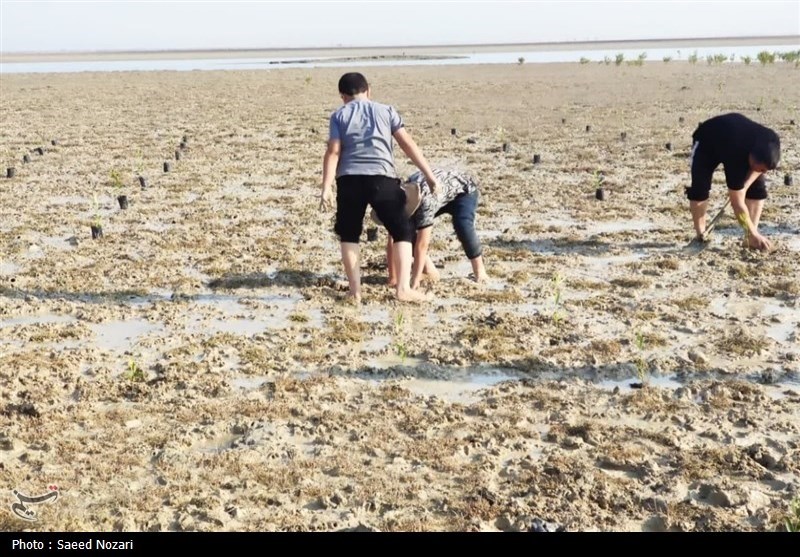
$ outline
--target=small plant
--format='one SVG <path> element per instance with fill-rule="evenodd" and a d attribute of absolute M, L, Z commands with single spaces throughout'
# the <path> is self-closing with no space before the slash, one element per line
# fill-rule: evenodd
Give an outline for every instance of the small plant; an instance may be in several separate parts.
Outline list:
<path fill-rule="evenodd" d="M 750 65 L 752 61 L 752 60 L 751 56 L 744 56 L 740 58 L 744 63 L 746 65 Z"/>
<path fill-rule="evenodd" d="M 737 215 L 737 219 L 744 232 L 744 246 L 747 247 L 750 245 L 750 230 L 748 225 L 749 221 L 748 215 L 744 212 Z"/>
<path fill-rule="evenodd" d="M 800 532 L 800 497 L 795 497 L 790 504 L 789 509 L 789 513 L 783 522 L 787 532 L 793 532 L 795 533 Z"/>
<path fill-rule="evenodd" d="M 664 56 L 662 59 L 664 63 L 669 63 L 672 59 L 672 57 L 670 56 Z"/>
<path fill-rule="evenodd" d="M 525 58 L 523 57 L 519 57 L 518 59 L 518 63 L 519 65 L 523 65 L 525 62 Z"/>
<path fill-rule="evenodd" d="M 562 300 L 562 292 L 563 276 L 555 272 L 551 280 L 551 288 L 553 299 L 553 311 L 551 315 L 551 320 L 557 327 L 563 318 L 562 311 L 563 307 Z"/>
<path fill-rule="evenodd" d="M 130 359 L 128 363 L 128 370 L 126 374 L 126 379 L 133 382 L 141 382 L 145 380 L 145 376 L 143 370 L 136 363 L 133 359 Z"/>
<path fill-rule="evenodd" d="M 306 85 L 308 86 L 309 85 L 312 83 L 312 77 L 310 76 L 306 76 L 304 80 Z"/>
<path fill-rule="evenodd" d="M 110 175 L 111 185 L 117 189 L 121 189 L 123 185 L 123 181 L 121 173 L 116 169 L 111 169 Z"/>
<path fill-rule="evenodd" d="M 757 54 L 757 58 L 760 63 L 764 66 L 767 64 L 773 64 L 776 58 L 775 53 L 771 53 L 767 51 L 762 51 Z"/>
<path fill-rule="evenodd" d="M 403 312 L 398 312 L 394 321 L 394 333 L 395 339 L 393 345 L 395 353 L 401 358 L 401 361 L 405 362 L 408 352 L 405 340 L 405 333 L 404 322 L 405 320 Z"/>
<path fill-rule="evenodd" d="M 688 60 L 690 64 L 696 64 L 698 60 L 698 55 L 697 51 L 695 51 L 690 55 L 688 56 Z"/>
<path fill-rule="evenodd" d="M 620 53 L 615 56 L 615 64 L 616 66 L 620 66 L 624 61 L 624 54 L 622 53 Z"/>
<path fill-rule="evenodd" d="M 646 340 L 644 335 L 641 331 L 637 331 L 635 337 L 635 345 L 638 351 L 635 363 L 637 371 L 637 375 L 641 383 L 645 384 L 647 377 L 647 364 L 644 358 L 644 352 L 646 344 Z"/>
<path fill-rule="evenodd" d="M 604 56 L 603 63 L 606 65 L 610 65 L 611 61 L 611 58 L 608 56 Z"/>
<path fill-rule="evenodd" d="M 99 204 L 96 193 L 93 196 L 93 209 L 92 226 L 100 228 L 102 225 L 102 220 L 100 214 L 99 208 Z"/>
<path fill-rule="evenodd" d="M 639 66 L 643 66 L 644 62 L 645 61 L 647 57 L 647 53 L 643 52 L 638 55 L 637 59 L 633 62 L 634 65 Z"/>
<path fill-rule="evenodd" d="M 591 61 L 589 59 L 585 57 L 581 57 L 579 62 L 583 65 L 587 64 Z"/>

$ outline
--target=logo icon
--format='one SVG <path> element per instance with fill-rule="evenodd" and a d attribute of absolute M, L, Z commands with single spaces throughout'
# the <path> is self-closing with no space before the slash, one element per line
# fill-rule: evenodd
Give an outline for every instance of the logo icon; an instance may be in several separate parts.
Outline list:
<path fill-rule="evenodd" d="M 57 485 L 48 485 L 48 493 L 38 496 L 28 496 L 22 493 L 17 490 L 13 490 L 12 493 L 17 500 L 17 503 L 12 503 L 11 508 L 12 512 L 18 517 L 24 520 L 31 521 L 37 521 L 36 514 L 32 507 L 40 504 L 52 502 L 58 499 L 60 491 Z"/>

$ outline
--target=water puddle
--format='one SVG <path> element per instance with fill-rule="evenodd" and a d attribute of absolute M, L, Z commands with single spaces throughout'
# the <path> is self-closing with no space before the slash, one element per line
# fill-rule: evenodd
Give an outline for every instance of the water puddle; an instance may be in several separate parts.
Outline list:
<path fill-rule="evenodd" d="M 387 336 L 379 336 L 374 338 L 373 338 L 368 341 L 363 343 L 362 351 L 366 353 L 374 353 L 381 352 L 385 349 L 390 346 L 391 342 L 391 338 Z"/>
<path fill-rule="evenodd" d="M 46 246 L 58 250 L 69 250 L 74 249 L 74 247 L 78 245 L 78 239 L 74 236 L 42 236 L 39 241 Z"/>
<path fill-rule="evenodd" d="M 673 376 L 647 376 L 642 383 L 648 387 L 656 387 L 674 390 L 685 386 Z M 607 390 L 614 390 L 618 388 L 620 392 L 629 392 L 633 390 L 632 384 L 642 384 L 641 380 L 637 378 L 627 378 L 629 379 L 617 380 L 606 379 L 601 380 L 596 383 L 600 388 Z"/>
<path fill-rule="evenodd" d="M 78 196 L 52 196 L 46 198 L 46 205 L 49 206 L 80 205 L 87 204 L 87 205 L 91 203 L 91 199 L 86 198 Z"/>
<path fill-rule="evenodd" d="M 624 221 L 616 221 L 596 222 L 587 227 L 588 233 L 592 235 L 597 234 L 612 234 L 624 232 L 632 232 L 652 230 L 655 226 L 651 221 Z"/>
<path fill-rule="evenodd" d="M 186 331 L 192 333 L 226 333 L 249 336 L 258 334 L 268 329 L 288 327 L 291 322 L 290 317 L 301 297 L 267 296 L 242 298 L 231 296 L 210 295 L 198 297 L 193 300 L 203 311 L 191 311 L 186 314 Z"/>
<path fill-rule="evenodd" d="M 732 295 L 728 297 L 719 297 L 712 300 L 709 305 L 710 314 L 723 319 L 748 320 L 768 318 L 770 322 L 766 327 L 765 335 L 780 343 L 789 342 L 797 338 L 797 328 L 800 321 L 800 309 L 789 307 L 778 302 L 769 302 L 755 299 L 741 298 Z"/>
<path fill-rule="evenodd" d="M 611 267 L 622 267 L 630 263 L 634 263 L 640 261 L 645 257 L 645 253 L 630 253 L 632 254 L 604 256 L 582 256 L 581 258 L 584 265 L 591 268 L 604 272 Z"/>
<path fill-rule="evenodd" d="M 270 382 L 269 378 L 265 376 L 243 376 L 234 378 L 229 381 L 231 386 L 235 389 L 248 391 L 257 389 L 266 383 Z"/>
<path fill-rule="evenodd" d="M 67 315 L 45 314 L 37 314 L 39 315 L 21 316 L 0 321 L 0 328 L 4 327 L 22 325 L 34 325 L 60 323 L 70 323 L 76 321 L 75 317 Z"/>
<path fill-rule="evenodd" d="M 417 395 L 423 397 L 435 397 L 451 403 L 472 403 L 478 401 L 480 391 L 505 381 L 520 380 L 519 376 L 511 375 L 504 373 L 481 373 L 471 374 L 465 373 L 463 374 L 455 374 L 450 378 L 428 378 L 416 377 L 404 379 L 394 379 L 386 377 L 372 377 L 365 379 L 371 382 L 380 383 L 391 381 Z"/>
<path fill-rule="evenodd" d="M 139 337 L 154 332 L 163 330 L 163 326 L 140 319 L 130 319 L 132 320 L 114 321 L 89 325 L 96 336 L 95 346 L 102 350 L 106 350 L 116 352 L 122 352 L 129 351 L 136 343 Z"/>
<path fill-rule="evenodd" d="M 196 443 L 192 448 L 196 451 L 203 453 L 220 453 L 232 449 L 236 441 L 243 437 L 240 435 L 226 434 Z"/>
<path fill-rule="evenodd" d="M 0 265 L 0 276 L 8 276 L 17 274 L 21 270 L 20 266 L 10 262 L 2 262 Z"/>

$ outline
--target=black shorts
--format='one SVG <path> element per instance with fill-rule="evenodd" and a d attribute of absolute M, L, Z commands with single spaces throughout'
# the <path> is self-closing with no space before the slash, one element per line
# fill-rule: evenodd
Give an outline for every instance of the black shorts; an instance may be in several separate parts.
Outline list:
<path fill-rule="evenodd" d="M 376 175 L 345 175 L 337 178 L 337 206 L 335 230 L 341 242 L 358 243 L 363 230 L 363 222 L 368 204 L 372 207 L 395 242 L 414 242 L 415 232 L 411 220 L 405 216 L 405 207 L 406 197 L 398 178 Z"/>
<path fill-rule="evenodd" d="M 704 150 L 701 143 L 696 142 L 692 149 L 692 153 L 690 161 L 691 167 L 691 187 L 685 189 L 687 198 L 692 201 L 706 201 L 709 196 L 714 170 L 722 163 Z M 743 164 L 725 164 L 724 168 L 728 189 L 736 191 L 741 189 L 750 171 L 748 161 L 743 161 Z M 750 186 L 745 195 L 746 199 L 761 200 L 767 199 L 767 194 L 765 177 L 762 173 Z"/>

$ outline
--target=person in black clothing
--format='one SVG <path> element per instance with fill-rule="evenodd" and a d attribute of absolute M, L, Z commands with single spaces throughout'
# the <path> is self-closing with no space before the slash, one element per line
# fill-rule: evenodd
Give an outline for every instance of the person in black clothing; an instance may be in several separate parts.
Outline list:
<path fill-rule="evenodd" d="M 706 224 L 706 213 L 713 172 L 721 163 L 724 168 L 729 197 L 736 217 L 745 230 L 747 246 L 767 251 L 772 249 L 772 243 L 758 232 L 758 225 L 767 194 L 765 180 L 765 173 L 776 168 L 780 159 L 780 139 L 774 131 L 737 113 L 731 113 L 714 117 L 700 124 L 693 134 L 693 144 L 690 161 L 691 171 L 691 186 L 686 191 L 697 239 L 704 239 Z"/>

